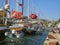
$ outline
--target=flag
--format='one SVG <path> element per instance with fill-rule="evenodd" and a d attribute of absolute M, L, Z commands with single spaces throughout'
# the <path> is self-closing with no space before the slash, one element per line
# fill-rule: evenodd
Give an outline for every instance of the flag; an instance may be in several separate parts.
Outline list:
<path fill-rule="evenodd" d="M 19 4 L 19 6 L 23 6 L 23 4 Z"/>
<path fill-rule="evenodd" d="M 22 2 L 21 5 L 20 3 L 19 5 L 18 0 L 16 0 L 16 2 L 19 6 L 23 6 Z"/>

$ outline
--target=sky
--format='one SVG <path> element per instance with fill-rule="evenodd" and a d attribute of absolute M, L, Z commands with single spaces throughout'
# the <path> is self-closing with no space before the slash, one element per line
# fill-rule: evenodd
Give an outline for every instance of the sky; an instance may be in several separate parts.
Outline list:
<path fill-rule="evenodd" d="M 30 13 L 36 13 L 39 19 L 40 18 L 50 20 L 58 20 L 60 17 L 60 0 L 29 0 L 30 6 L 28 4 L 28 0 L 24 0 L 24 15 L 29 16 L 28 5 L 30 8 L 29 7 Z M 11 12 L 13 8 L 14 11 L 16 8 L 16 1 L 14 0 L 9 0 L 10 10 Z M 4 6 L 3 5 L 5 1 L 6 0 L 0 0 L 0 8 Z M 20 11 L 22 11 L 22 7 L 20 6 L 18 6 L 18 11 L 22 12 Z M 18 0 L 20 4 L 21 2 L 22 4 L 22 0 Z"/>

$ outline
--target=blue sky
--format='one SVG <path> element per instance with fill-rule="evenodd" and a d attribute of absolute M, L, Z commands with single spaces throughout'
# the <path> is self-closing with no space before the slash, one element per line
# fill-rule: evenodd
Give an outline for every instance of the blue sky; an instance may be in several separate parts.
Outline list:
<path fill-rule="evenodd" d="M 38 16 L 40 18 L 51 20 L 54 20 L 52 19 L 57 20 L 60 18 L 60 0 L 30 0 L 30 12 L 34 13 L 35 11 Z M 15 9 L 16 9 L 16 1 L 14 0 L 9 0 L 10 8 L 10 10 Z M 28 16 L 29 16 L 28 13 L 28 0 L 24 0 L 25 11 L 25 15 Z M 3 3 L 5 0 L 0 0 L 0 8 L 1 8 Z M 21 11 L 22 10 L 20 6 L 18 7 L 18 11 Z M 19 0 L 19 3 L 23 2 L 21 1 L 23 0 Z M 35 10 L 34 9 L 35 7 Z"/>

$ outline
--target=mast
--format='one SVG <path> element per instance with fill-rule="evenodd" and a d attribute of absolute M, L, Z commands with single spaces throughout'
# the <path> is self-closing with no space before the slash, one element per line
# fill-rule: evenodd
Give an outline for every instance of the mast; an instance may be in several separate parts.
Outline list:
<path fill-rule="evenodd" d="M 34 12 L 36 15 L 36 7 L 34 7 Z"/>
<path fill-rule="evenodd" d="M 16 0 L 16 11 L 18 11 L 18 0 Z"/>
<path fill-rule="evenodd" d="M 7 21 L 9 17 L 10 19 L 10 13 L 9 9 L 9 5 L 8 1 L 10 0 L 6 0 L 5 2 L 4 13 L 5 11 L 7 15 L 6 16 L 5 21 L 5 25 L 7 25 Z"/>
<path fill-rule="evenodd" d="M 6 0 L 5 4 L 8 4 L 8 0 Z"/>
<path fill-rule="evenodd" d="M 28 0 L 28 15 L 30 15 L 30 0 Z"/>
<path fill-rule="evenodd" d="M 3 12 L 3 24 L 4 24 L 4 12 Z M 4 10 L 3 10 L 4 11 Z"/>
<path fill-rule="evenodd" d="M 24 13 L 24 0 L 22 0 L 22 17 Z"/>

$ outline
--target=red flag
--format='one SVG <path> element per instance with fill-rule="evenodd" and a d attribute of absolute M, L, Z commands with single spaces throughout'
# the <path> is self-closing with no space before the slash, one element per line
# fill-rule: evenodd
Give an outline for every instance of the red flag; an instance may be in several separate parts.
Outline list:
<path fill-rule="evenodd" d="M 19 6 L 23 6 L 23 4 L 19 4 Z"/>

